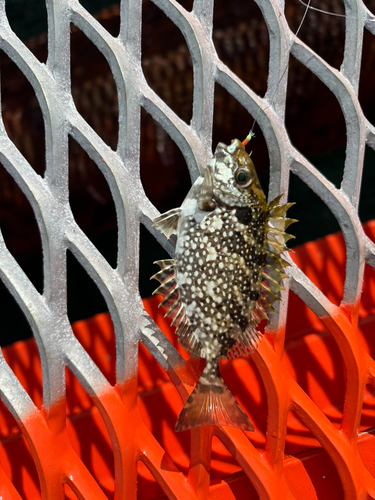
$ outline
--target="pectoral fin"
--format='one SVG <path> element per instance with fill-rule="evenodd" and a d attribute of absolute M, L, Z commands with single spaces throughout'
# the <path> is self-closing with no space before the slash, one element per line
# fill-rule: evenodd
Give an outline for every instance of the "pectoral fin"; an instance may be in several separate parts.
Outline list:
<path fill-rule="evenodd" d="M 165 234 L 168 239 L 174 233 L 176 233 L 178 223 L 181 213 L 181 208 L 176 208 L 166 212 L 155 218 L 153 222 L 155 227 Z"/>
<path fill-rule="evenodd" d="M 157 294 L 163 297 L 159 307 L 163 306 L 168 310 L 164 317 L 169 317 L 172 321 L 171 325 L 175 325 L 178 338 L 181 345 L 183 347 L 194 355 L 201 356 L 202 345 L 196 334 L 192 329 L 184 307 L 181 300 L 180 290 L 176 280 L 176 276 L 175 263 L 173 259 L 167 259 L 154 262 L 162 269 L 151 278 L 159 281 L 160 285 L 153 293 L 153 295 Z"/>

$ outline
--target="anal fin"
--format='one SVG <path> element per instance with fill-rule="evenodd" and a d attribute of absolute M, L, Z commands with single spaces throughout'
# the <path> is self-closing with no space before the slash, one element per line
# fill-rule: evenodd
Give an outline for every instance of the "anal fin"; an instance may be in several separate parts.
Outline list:
<path fill-rule="evenodd" d="M 259 343 L 261 337 L 261 333 L 252 325 L 253 321 L 251 321 L 247 327 L 240 335 L 238 339 L 227 353 L 226 356 L 227 359 L 234 359 L 240 357 L 249 355 L 253 353 L 257 347 Z M 259 320 L 254 318 L 256 324 Z"/>

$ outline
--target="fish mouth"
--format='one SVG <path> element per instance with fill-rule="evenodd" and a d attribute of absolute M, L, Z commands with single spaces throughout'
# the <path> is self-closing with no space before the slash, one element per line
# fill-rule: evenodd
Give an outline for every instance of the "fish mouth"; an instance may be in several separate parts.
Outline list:
<path fill-rule="evenodd" d="M 233 139 L 231 143 L 232 144 L 226 145 L 225 143 L 219 142 L 217 146 L 217 150 L 221 150 L 229 154 L 234 157 L 236 153 L 239 149 L 244 149 L 242 142 L 237 139 Z"/>

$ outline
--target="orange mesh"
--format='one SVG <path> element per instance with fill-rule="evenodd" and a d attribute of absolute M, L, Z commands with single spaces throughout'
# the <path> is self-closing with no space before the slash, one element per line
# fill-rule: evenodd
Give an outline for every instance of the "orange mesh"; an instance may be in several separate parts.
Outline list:
<path fill-rule="evenodd" d="M 358 306 L 358 326 L 351 322 L 348 313 L 338 306 L 332 318 L 318 319 L 296 295 L 291 294 L 286 332 L 267 333 L 254 356 L 222 363 L 221 369 L 226 382 L 255 425 L 255 433 L 249 433 L 227 428 L 204 428 L 175 435 L 173 428 L 183 402 L 178 391 L 165 372 L 143 345 L 139 345 L 138 380 L 132 380 L 126 388 L 115 387 L 101 394 L 96 405 L 71 372 L 66 368 L 67 405 L 57 406 L 47 425 L 43 410 L 35 411 L 20 429 L 4 405 L 0 405 L 0 497 L 4 499 L 134 499 L 145 500 L 157 498 L 184 499 L 284 499 L 313 500 L 366 499 L 375 497 L 375 437 L 373 432 L 375 412 L 374 381 L 375 372 L 374 357 L 375 350 L 374 321 L 375 271 L 367 267 L 361 300 Z M 312 281 L 334 304 L 338 304 L 342 295 L 345 260 L 345 246 L 341 233 L 298 247 L 292 258 Z M 115 345 L 112 323 L 109 314 L 101 314 L 73 325 L 75 335 L 112 385 L 115 379 Z M 42 387 L 40 360 L 34 339 L 2 349 L 6 360 L 37 407 L 41 409 Z M 188 356 L 179 345 L 154 298 L 143 301 L 146 309 L 186 360 Z M 182 379 L 187 380 L 199 371 L 199 360 L 188 360 L 181 370 Z M 375 241 L 375 225 L 375 221 L 365 224 L 365 233 Z M 285 349 L 279 349 L 285 337 Z M 114 454 L 114 444 L 120 448 Z"/>

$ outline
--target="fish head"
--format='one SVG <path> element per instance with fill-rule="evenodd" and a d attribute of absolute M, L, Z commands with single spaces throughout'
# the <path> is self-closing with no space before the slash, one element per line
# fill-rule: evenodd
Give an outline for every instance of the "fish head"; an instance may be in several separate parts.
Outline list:
<path fill-rule="evenodd" d="M 258 179 L 254 164 L 250 157 L 247 153 L 244 146 L 240 140 L 234 139 L 229 146 L 222 143 L 218 143 L 213 157 L 206 168 L 201 193 L 201 205 L 210 206 L 208 201 L 229 207 L 242 207 L 249 206 L 255 203 L 265 205 L 266 199 Z"/>

